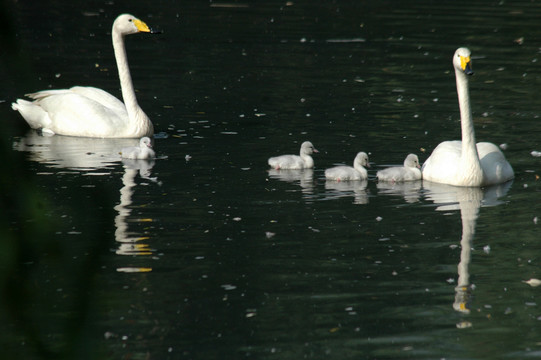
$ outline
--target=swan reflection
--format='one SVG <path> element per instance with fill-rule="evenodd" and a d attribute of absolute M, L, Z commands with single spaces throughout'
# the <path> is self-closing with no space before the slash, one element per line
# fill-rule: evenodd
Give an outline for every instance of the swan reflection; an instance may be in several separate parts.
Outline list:
<path fill-rule="evenodd" d="M 154 160 L 139 160 L 121 159 L 119 153 L 123 147 L 134 146 L 139 143 L 139 139 L 108 139 L 61 136 L 43 136 L 34 131 L 30 131 L 26 136 L 16 140 L 13 145 L 14 150 L 28 152 L 30 160 L 42 163 L 49 167 L 73 169 L 82 172 L 89 172 L 101 169 L 112 169 L 122 163 L 123 167 L 122 186 L 120 190 L 120 203 L 113 208 L 118 212 L 115 218 L 115 238 L 119 245 L 116 253 L 120 255 L 151 255 L 155 252 L 148 246 L 148 237 L 129 230 L 129 224 L 135 222 L 142 222 L 153 221 L 148 218 L 142 218 L 134 219 L 131 215 L 132 195 L 137 184 L 135 180 L 138 173 L 142 179 L 161 184 L 156 178 L 151 177 Z M 147 267 L 119 267 L 117 271 L 128 272 L 142 272 L 152 270 Z"/>
<path fill-rule="evenodd" d="M 378 193 L 388 195 L 400 196 L 404 198 L 406 202 L 411 203 L 419 202 L 421 197 L 422 181 L 418 181 L 398 182 L 393 182 L 379 181 L 377 184 Z"/>
<path fill-rule="evenodd" d="M 332 199 L 349 196 L 354 196 L 354 204 L 369 204 L 369 194 L 367 188 L 368 180 L 352 181 L 341 181 L 327 180 L 325 184 L 325 189 L 328 190 L 328 194 L 326 196 L 327 199 Z"/>
<path fill-rule="evenodd" d="M 119 162 L 120 158 L 119 151 L 124 147 L 136 146 L 139 142 L 139 139 L 106 139 L 63 136 L 43 136 L 33 130 L 25 136 L 14 141 L 13 148 L 18 151 L 29 152 L 30 160 L 46 164 L 51 167 L 75 169 L 85 171 L 89 171 L 98 169 L 111 168 Z"/>
<path fill-rule="evenodd" d="M 313 176 L 314 172 L 313 169 L 305 169 L 301 170 L 293 169 L 269 169 L 268 172 L 270 179 L 276 179 L 281 181 L 295 183 L 298 181 L 303 193 L 309 195 L 313 194 L 314 187 Z"/>
<path fill-rule="evenodd" d="M 472 290 L 472 286 L 469 279 L 470 275 L 469 271 L 469 267 L 471 260 L 471 252 L 476 225 L 479 214 L 479 210 L 481 206 L 494 206 L 503 203 L 499 198 L 505 195 L 511 187 L 512 182 L 506 183 L 485 188 L 471 187 L 458 187 L 442 184 L 424 181 L 423 186 L 426 191 L 426 199 L 433 201 L 437 206 L 436 211 L 449 211 L 460 210 L 462 225 L 462 235 L 460 243 L 461 248 L 460 261 L 458 265 L 458 280 L 455 289 L 455 300 L 452 307 L 457 311 L 464 313 L 470 313 L 470 302 Z"/>
<path fill-rule="evenodd" d="M 135 219 L 131 216 L 132 197 L 136 184 L 135 179 L 138 173 L 142 178 L 157 181 L 156 179 L 150 177 L 152 168 L 154 165 L 154 161 L 140 160 L 123 160 L 124 167 L 125 171 L 122 180 L 123 186 L 120 190 L 120 203 L 113 208 L 119 213 L 115 218 L 115 240 L 120 244 L 116 252 L 119 255 L 152 255 L 154 251 L 149 246 L 146 242 L 150 237 L 144 236 L 134 232 L 130 232 L 128 226 L 129 222 L 151 222 L 152 219 L 143 218 Z M 150 271 L 150 268 L 122 268 L 117 270 L 126 272 L 141 271 Z"/>

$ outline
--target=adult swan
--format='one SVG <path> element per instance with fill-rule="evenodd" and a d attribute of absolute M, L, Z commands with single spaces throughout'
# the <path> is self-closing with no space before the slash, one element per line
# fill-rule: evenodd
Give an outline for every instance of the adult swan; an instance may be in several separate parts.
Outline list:
<path fill-rule="evenodd" d="M 422 170 L 422 176 L 424 180 L 457 186 L 467 186 L 476 187 L 504 183 L 514 177 L 513 169 L 497 146 L 491 143 L 485 142 L 476 143 L 471 111 L 467 75 L 473 74 L 471 67 L 470 50 L 466 48 L 458 48 L 454 54 L 453 63 L 455 70 L 461 120 L 462 141 L 446 141 L 439 144 L 434 150 L 431 155 L 424 163 Z"/>
<path fill-rule="evenodd" d="M 53 90 L 47 90 L 25 95 L 35 101 L 19 99 L 12 104 L 12 108 L 20 113 L 32 129 L 40 129 L 47 134 L 55 134 L 73 136 L 107 138 L 136 138 L 153 135 L 153 126 L 150 120 L 137 103 L 128 64 L 124 42 L 125 35 L 143 32 L 148 33 L 152 32 L 144 22 L 129 14 L 122 14 L 114 21 L 112 29 L 112 39 L 124 103 L 112 95 L 98 88 L 77 86 L 69 89 Z"/>

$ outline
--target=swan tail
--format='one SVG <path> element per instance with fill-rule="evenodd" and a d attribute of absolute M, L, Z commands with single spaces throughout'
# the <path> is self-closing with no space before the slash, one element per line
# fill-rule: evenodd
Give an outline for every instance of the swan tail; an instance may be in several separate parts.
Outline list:
<path fill-rule="evenodd" d="M 47 112 L 42 108 L 38 105 L 32 102 L 22 99 L 18 99 L 16 102 L 12 103 L 12 109 L 19 112 L 32 129 L 36 129 L 47 128 L 51 122 L 50 118 Z"/>
<path fill-rule="evenodd" d="M 28 93 L 24 95 L 34 100 L 38 100 L 51 96 L 56 95 L 60 95 L 64 94 L 69 93 L 69 89 L 57 89 L 53 90 L 45 90 L 32 93 Z"/>

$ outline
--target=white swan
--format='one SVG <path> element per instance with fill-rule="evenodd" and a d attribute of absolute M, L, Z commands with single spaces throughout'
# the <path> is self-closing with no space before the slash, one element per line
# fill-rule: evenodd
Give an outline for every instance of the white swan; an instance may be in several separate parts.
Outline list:
<path fill-rule="evenodd" d="M 413 154 L 409 154 L 406 158 L 402 166 L 397 166 L 388 168 L 377 172 L 377 177 L 379 181 L 394 182 L 416 181 L 421 179 L 422 175 L 420 168 L 419 160 L 417 155 Z"/>
<path fill-rule="evenodd" d="M 339 181 L 346 181 L 363 180 L 367 179 L 368 175 L 367 171 L 364 167 L 370 167 L 368 155 L 364 152 L 359 152 L 356 156 L 353 163 L 353 167 L 347 166 L 338 166 L 331 168 L 325 170 L 325 175 L 326 179 L 330 180 Z"/>
<path fill-rule="evenodd" d="M 47 90 L 25 95 L 35 101 L 18 99 L 12 105 L 12 109 L 18 111 L 33 129 L 41 129 L 43 133 L 87 137 L 114 138 L 136 138 L 153 135 L 153 125 L 147 116 L 139 106 L 137 102 L 128 65 L 123 36 L 140 32 L 151 32 L 148 26 L 142 21 L 129 14 L 124 14 L 117 17 L 113 24 L 112 31 L 112 39 L 118 70 L 124 103 L 112 95 L 98 88 L 77 86 L 69 89 L 53 90 Z"/>
<path fill-rule="evenodd" d="M 155 153 L 152 147 L 151 139 L 148 137 L 144 137 L 140 139 L 139 146 L 123 148 L 120 153 L 122 158 L 127 159 L 133 159 L 137 160 L 146 159 L 151 159 L 155 158 Z"/>
<path fill-rule="evenodd" d="M 439 144 L 434 150 L 431 155 L 424 163 L 422 170 L 422 176 L 424 180 L 458 186 L 472 186 L 476 187 L 504 183 L 514 177 L 513 169 L 497 146 L 487 142 L 475 143 L 475 137 L 470 102 L 467 75 L 473 74 L 471 67 L 470 50 L 466 48 L 458 48 L 454 54 L 453 61 L 455 72 L 461 119 L 462 141 L 446 141 Z"/>
<path fill-rule="evenodd" d="M 300 155 L 285 155 L 274 157 L 268 158 L 268 163 L 272 168 L 277 169 L 309 169 L 314 167 L 314 161 L 310 155 L 314 153 L 318 153 L 318 150 L 314 148 L 313 143 L 306 141 L 302 143 L 300 150 Z"/>

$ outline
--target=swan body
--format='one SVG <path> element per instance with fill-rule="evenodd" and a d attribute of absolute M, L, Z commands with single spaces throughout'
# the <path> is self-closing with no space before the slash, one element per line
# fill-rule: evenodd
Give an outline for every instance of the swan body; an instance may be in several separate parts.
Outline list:
<path fill-rule="evenodd" d="M 396 182 L 414 181 L 419 180 L 422 178 L 418 156 L 414 154 L 409 154 L 406 158 L 404 162 L 403 166 L 397 166 L 388 168 L 377 172 L 377 177 L 379 181 Z"/>
<path fill-rule="evenodd" d="M 331 168 L 325 170 L 325 175 L 326 179 L 340 182 L 341 181 L 348 181 L 363 180 L 367 179 L 368 175 L 367 171 L 365 167 L 370 167 L 368 155 L 364 152 L 359 152 L 356 156 L 353 163 L 353 167 L 347 166 L 338 166 Z"/>
<path fill-rule="evenodd" d="M 140 139 L 139 146 L 123 148 L 120 153 L 122 158 L 127 159 L 141 160 L 142 159 L 151 159 L 155 158 L 155 153 L 152 147 L 151 139 L 148 137 L 144 137 Z"/>
<path fill-rule="evenodd" d="M 496 145 L 486 142 L 475 143 L 475 137 L 470 102 L 467 75 L 473 74 L 471 67 L 470 50 L 466 48 L 458 48 L 453 57 L 461 118 L 462 141 L 446 141 L 439 144 L 425 162 L 422 169 L 422 176 L 424 180 L 457 186 L 470 186 L 475 187 L 499 184 L 511 180 L 514 176 L 513 170 L 504 155 Z"/>
<path fill-rule="evenodd" d="M 135 138 L 153 135 L 153 126 L 150 120 L 140 107 L 137 102 L 128 65 L 124 41 L 125 35 L 143 32 L 151 32 L 148 26 L 142 21 L 129 14 L 122 14 L 114 21 L 112 29 L 112 40 L 117 64 L 124 103 L 112 95 L 103 90 L 93 87 L 76 86 L 68 89 L 52 90 L 46 90 L 25 95 L 34 101 L 18 99 L 12 105 L 12 109 L 18 111 L 32 129 L 41 129 L 44 133 L 73 136 L 108 138 Z"/>
<path fill-rule="evenodd" d="M 311 156 L 314 153 L 318 153 L 318 150 L 314 148 L 313 143 L 306 141 L 302 143 L 300 150 L 300 155 L 285 155 L 274 157 L 268 158 L 268 164 L 273 168 L 277 170 L 282 169 L 310 169 L 314 167 L 314 162 Z"/>

